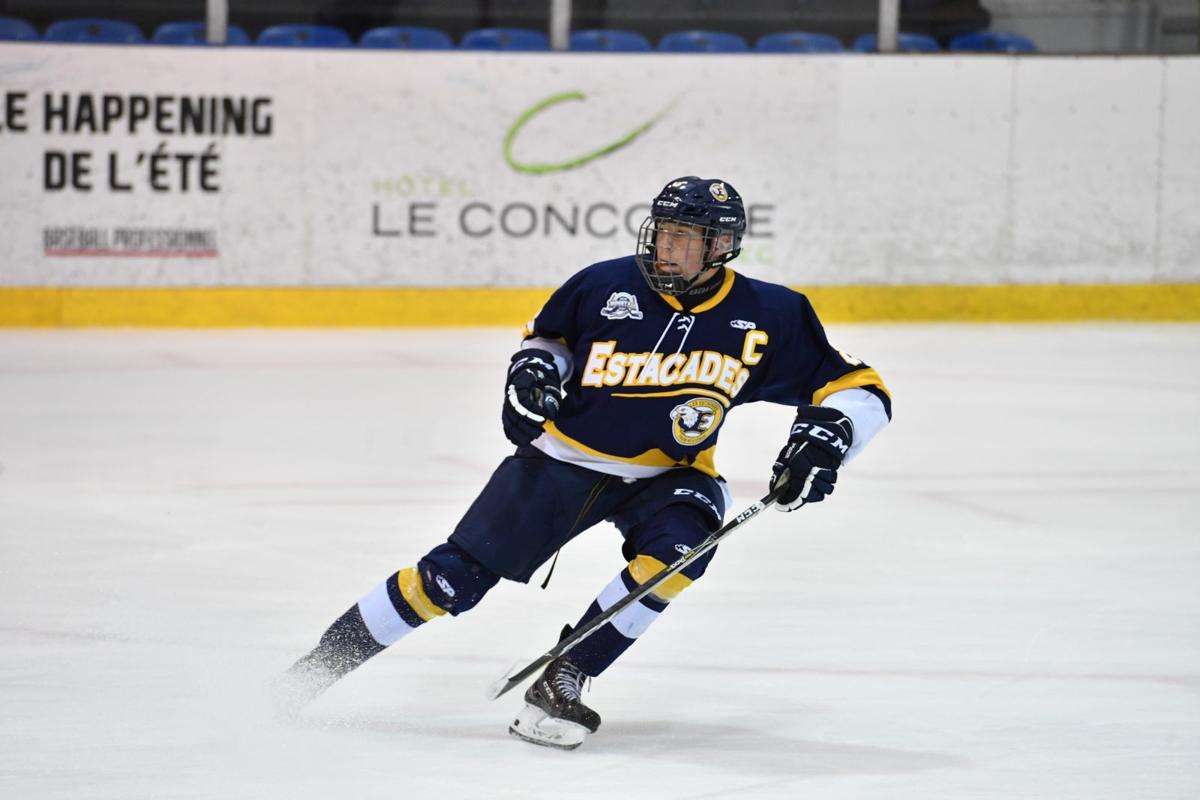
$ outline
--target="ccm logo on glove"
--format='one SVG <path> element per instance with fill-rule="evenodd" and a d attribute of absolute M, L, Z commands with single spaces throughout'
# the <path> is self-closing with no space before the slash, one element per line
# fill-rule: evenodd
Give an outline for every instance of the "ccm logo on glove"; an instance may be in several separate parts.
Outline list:
<path fill-rule="evenodd" d="M 787 442 L 774 463 L 770 485 L 772 490 L 786 481 L 786 486 L 777 499 L 777 508 L 783 511 L 792 511 L 807 503 L 819 502 L 833 492 L 838 470 L 853 441 L 853 425 L 849 418 L 837 409 L 810 405 L 799 408 Z"/>
<path fill-rule="evenodd" d="M 836 432 L 810 422 L 796 422 L 793 426 L 791 432 L 791 438 L 806 436 L 829 444 L 838 450 L 844 458 L 851 444 L 846 441 Z"/>

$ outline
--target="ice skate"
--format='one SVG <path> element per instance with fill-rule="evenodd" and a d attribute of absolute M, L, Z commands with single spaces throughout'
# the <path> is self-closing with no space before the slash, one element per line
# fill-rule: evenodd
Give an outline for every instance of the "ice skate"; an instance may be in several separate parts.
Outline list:
<path fill-rule="evenodd" d="M 601 722 L 599 714 L 584 704 L 581 698 L 582 687 L 588 676 L 564 657 L 560 657 L 549 664 L 542 674 L 526 692 L 524 697 L 526 704 L 514 720 L 509 729 L 512 735 L 530 743 L 567 750 L 575 749 L 582 744 L 587 734 L 596 732 Z"/>

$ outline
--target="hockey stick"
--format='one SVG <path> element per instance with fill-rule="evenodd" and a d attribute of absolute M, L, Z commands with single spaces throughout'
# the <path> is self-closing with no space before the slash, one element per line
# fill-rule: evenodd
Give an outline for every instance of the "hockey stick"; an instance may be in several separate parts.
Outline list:
<path fill-rule="evenodd" d="M 551 649 L 517 672 L 503 676 L 489 687 L 486 697 L 495 700 L 523 682 L 549 662 L 569 651 L 626 608 L 652 592 L 657 586 L 683 570 L 697 558 L 713 549 L 734 530 L 773 504 L 788 486 L 785 479 L 761 499 L 740 513 L 731 521 L 713 533 L 701 543 L 601 613 L 577 629 Z"/>

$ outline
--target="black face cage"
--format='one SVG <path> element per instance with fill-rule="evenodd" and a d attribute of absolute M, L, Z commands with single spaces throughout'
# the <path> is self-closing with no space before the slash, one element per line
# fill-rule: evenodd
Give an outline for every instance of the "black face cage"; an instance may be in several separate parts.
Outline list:
<path fill-rule="evenodd" d="M 706 272 L 717 268 L 736 257 L 740 252 L 738 237 L 733 230 L 695 224 L 692 227 L 703 231 L 704 258 L 702 269 L 696 276 L 689 278 L 683 275 L 664 272 L 659 269 L 656 251 L 656 241 L 659 223 L 675 222 L 682 224 L 690 224 L 684 221 L 663 217 L 648 216 L 643 222 L 639 230 L 636 260 L 641 271 L 651 288 L 658 292 L 669 295 L 682 295 L 694 286 Z M 721 234 L 729 234 L 733 239 L 733 248 L 728 252 L 712 258 L 713 246 Z"/>

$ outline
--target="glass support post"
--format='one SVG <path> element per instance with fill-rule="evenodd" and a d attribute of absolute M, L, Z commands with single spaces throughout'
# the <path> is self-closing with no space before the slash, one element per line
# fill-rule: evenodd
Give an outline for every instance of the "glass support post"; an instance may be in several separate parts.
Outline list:
<path fill-rule="evenodd" d="M 227 39 L 228 21 L 228 0 L 206 0 L 206 36 L 208 44 L 219 45 L 224 45 Z"/>
<path fill-rule="evenodd" d="M 549 36 L 551 48 L 556 51 L 568 50 L 569 40 L 572 6 L 572 0 L 550 0 L 549 29 Z"/>
<path fill-rule="evenodd" d="M 898 46 L 899 18 L 900 0 L 880 0 L 877 33 L 877 46 L 878 52 L 885 53 L 897 52 Z"/>

